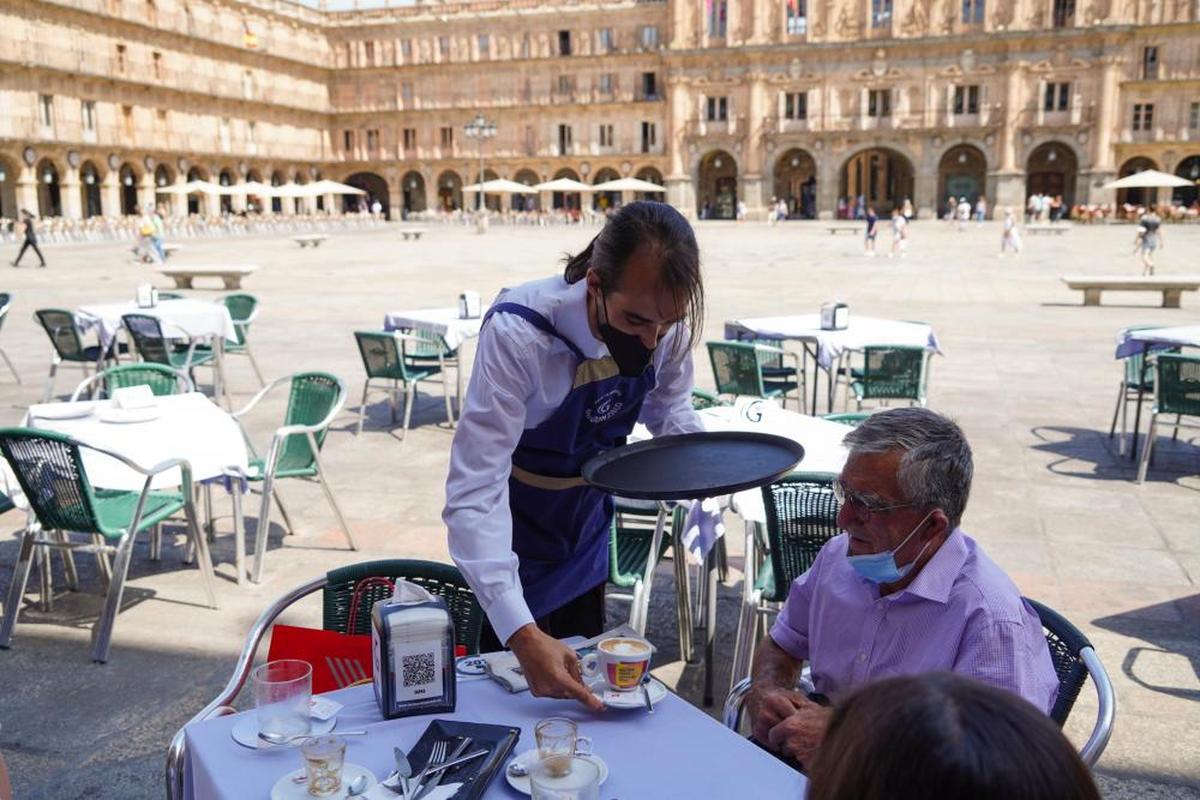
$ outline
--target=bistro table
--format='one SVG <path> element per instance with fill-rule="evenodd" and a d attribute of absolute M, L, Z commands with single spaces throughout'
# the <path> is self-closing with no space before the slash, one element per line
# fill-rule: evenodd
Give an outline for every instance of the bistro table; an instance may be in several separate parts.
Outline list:
<path fill-rule="evenodd" d="M 479 335 L 483 322 L 483 317 L 460 319 L 458 307 L 441 307 L 417 310 L 387 312 L 384 319 L 384 327 L 385 331 L 419 329 L 440 335 L 445 341 L 448 348 L 456 351 L 465 340 Z"/>
<path fill-rule="evenodd" d="M 836 382 L 835 365 L 840 367 L 843 356 L 849 351 L 858 351 L 868 346 L 883 345 L 902 345 L 923 347 L 932 353 L 941 353 L 939 342 L 932 326 L 925 323 L 898 321 L 851 315 L 847 327 L 839 330 L 826 330 L 821 328 L 820 313 L 784 316 L 736 319 L 725 322 L 725 339 L 730 340 L 752 340 L 757 339 L 790 340 L 803 342 L 806 367 L 809 356 L 814 359 L 812 398 L 812 412 L 816 414 L 818 393 L 817 367 L 825 371 L 828 377 L 828 410 L 832 411 Z"/>
<path fill-rule="evenodd" d="M 579 723 L 582 734 L 592 737 L 594 751 L 605 760 L 611 772 L 599 795 L 605 799 L 737 797 L 751 790 L 755 796 L 802 799 L 806 791 L 806 778 L 671 692 L 655 706 L 655 712 L 610 709 L 600 715 L 589 711 L 576 702 L 533 697 L 529 692 L 513 694 L 487 679 L 458 682 L 455 713 L 382 720 L 371 685 L 355 686 L 326 695 L 344 705 L 335 728 L 368 730 L 368 736 L 347 737 L 346 762 L 361 765 L 383 779 L 394 766 L 392 747 L 411 749 L 433 718 L 521 727 L 522 733 L 514 754 L 536 747 L 533 729 L 538 720 L 551 716 L 567 716 Z M 298 748 L 249 749 L 236 743 L 230 734 L 235 722 L 251 711 L 192 724 L 185 729 L 187 760 L 185 766 L 185 797 L 191 800 L 265 800 L 277 779 L 304 765 Z M 488 798 L 519 798 L 524 796 L 509 787 L 501 771 L 483 795 Z"/>
<path fill-rule="evenodd" d="M 185 298 L 162 300 L 152 307 L 143 308 L 132 302 L 82 305 L 77 309 L 75 315 L 81 331 L 86 332 L 93 327 L 97 328 L 102 353 L 106 352 L 122 325 L 122 317 L 127 314 L 142 314 L 159 319 L 167 338 L 212 339 L 215 362 L 213 396 L 221 397 L 224 377 L 223 341 L 238 342 L 238 333 L 230 314 L 224 303 L 204 302 Z"/>
<path fill-rule="evenodd" d="M 92 413 L 69 419 L 56 419 L 46 416 L 81 403 L 52 403 L 29 406 L 23 426 L 66 434 L 86 444 L 116 452 L 147 468 L 172 458 L 182 458 L 190 463 L 194 482 L 204 485 L 207 514 L 211 525 L 211 483 L 245 475 L 248 465 L 246 443 L 240 426 L 232 416 L 203 394 L 193 393 L 155 397 L 158 416 L 150 421 L 130 423 L 105 422 L 102 416 L 113 404 L 108 400 L 91 402 Z M 84 447 L 81 452 L 88 481 L 93 487 L 141 492 L 145 477 L 112 458 Z M 241 508 L 241 486 L 231 486 L 232 501 L 237 548 L 236 561 L 239 583 L 245 581 L 244 530 Z M 172 469 L 155 476 L 150 486 L 154 489 L 174 488 L 181 483 L 180 470 Z"/>
<path fill-rule="evenodd" d="M 1176 347 L 1200 347 L 1200 325 L 1188 325 L 1157 328 L 1135 329 L 1122 329 L 1118 334 L 1115 358 L 1122 359 L 1141 353 L 1143 357 L 1130 452 L 1130 460 L 1136 460 L 1138 453 L 1138 442 L 1140 427 L 1140 420 L 1146 375 L 1148 369 L 1147 356 L 1153 351 Z"/>

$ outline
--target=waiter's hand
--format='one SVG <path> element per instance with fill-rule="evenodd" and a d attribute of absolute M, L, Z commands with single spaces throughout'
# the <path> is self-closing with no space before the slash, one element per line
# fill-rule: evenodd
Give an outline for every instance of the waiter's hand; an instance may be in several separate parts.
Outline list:
<path fill-rule="evenodd" d="M 576 651 L 538 629 L 535 624 L 528 624 L 517 630 L 509 639 L 507 645 L 517 657 L 533 696 L 578 700 L 592 710 L 601 711 L 606 707 L 584 684 Z"/>

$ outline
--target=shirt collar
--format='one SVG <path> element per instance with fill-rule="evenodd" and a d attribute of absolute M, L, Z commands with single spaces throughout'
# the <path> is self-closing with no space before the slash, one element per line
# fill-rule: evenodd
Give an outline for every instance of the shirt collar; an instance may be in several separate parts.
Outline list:
<path fill-rule="evenodd" d="M 575 283 L 568 285 L 563 295 L 563 301 L 555 310 L 553 323 L 557 331 L 571 341 L 589 358 L 598 358 L 608 354 L 606 346 L 595 338 L 588 323 L 587 292 L 587 279 L 581 279 Z"/>
<path fill-rule="evenodd" d="M 932 601 L 944 604 L 948 601 L 952 587 L 959 576 L 966 561 L 968 553 L 964 535 L 956 527 L 934 554 L 920 570 L 913 582 L 895 596 L 910 594 Z"/>

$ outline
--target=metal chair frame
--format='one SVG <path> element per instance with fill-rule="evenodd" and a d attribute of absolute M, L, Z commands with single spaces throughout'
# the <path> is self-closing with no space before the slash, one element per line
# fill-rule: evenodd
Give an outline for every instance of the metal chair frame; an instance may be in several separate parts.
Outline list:
<path fill-rule="evenodd" d="M 233 317 L 232 311 L 230 311 L 231 318 L 241 340 L 239 343 L 233 344 L 225 343 L 222 350 L 222 355 L 243 355 L 247 357 L 261 387 L 267 385 L 259 365 L 249 345 L 249 327 L 257 318 L 260 306 L 256 296 L 245 293 L 236 293 L 217 299 L 216 303 L 225 304 L 228 310 L 228 302 L 230 298 L 241 297 L 252 298 L 255 307 L 248 317 L 242 318 Z M 205 352 L 206 348 L 201 347 L 201 351 Z M 162 299 L 162 293 L 158 296 Z"/>
<path fill-rule="evenodd" d="M 1144 367 L 1150 366 L 1145 362 L 1148 356 L 1144 350 L 1140 350 L 1122 360 L 1122 375 L 1109 434 L 1109 440 L 1114 438 L 1119 417 L 1121 437 L 1118 441 L 1118 455 L 1124 455 L 1127 436 L 1127 411 L 1130 403 L 1137 403 L 1148 391 L 1153 392 L 1155 372 Z M 1133 325 L 1122 329 L 1121 334 L 1132 331 L 1142 330 L 1158 327 L 1153 325 Z M 1158 352 L 1178 353 L 1180 348 L 1171 348 Z"/>
<path fill-rule="evenodd" d="M 0 293 L 0 327 L 2 325 L 7 316 L 12 304 L 11 295 L 8 293 Z M 12 373 L 18 384 L 22 383 L 21 377 L 4 349 L 0 347 L 0 356 Z"/>
<path fill-rule="evenodd" d="M 801 369 L 799 353 L 784 348 L 757 342 L 741 342 L 728 340 L 706 342 L 711 362 L 713 358 L 714 346 L 718 348 L 726 345 L 743 346 L 752 346 L 759 358 L 758 382 L 759 390 L 757 397 L 766 397 L 766 391 L 769 387 L 769 380 L 763 373 L 762 355 L 780 359 L 780 364 L 786 359 L 792 360 L 796 378 L 796 385 L 792 390 L 781 391 L 778 396 L 782 406 L 786 408 L 789 391 L 794 391 L 801 413 L 807 413 L 806 382 L 805 372 Z M 730 394 L 720 390 L 718 385 L 717 395 Z M 716 378 L 716 365 L 713 363 L 714 381 Z M 731 395 L 735 397 L 743 395 Z"/>
<path fill-rule="evenodd" d="M 1150 416 L 1150 425 L 1140 455 L 1137 479 L 1138 484 L 1144 483 L 1151 458 L 1160 416 L 1176 415 L 1176 419 L 1173 426 L 1173 438 L 1177 437 L 1180 428 L 1200 429 L 1200 422 L 1183 422 L 1184 416 L 1191 416 L 1191 414 L 1170 411 L 1164 412 L 1159 410 L 1159 394 L 1162 390 L 1163 382 L 1160 370 L 1163 363 L 1178 362 L 1196 365 L 1197 370 L 1200 370 L 1200 357 L 1176 354 L 1163 353 L 1150 359 L 1153 363 L 1155 373 L 1154 384 L 1155 397 Z"/>
<path fill-rule="evenodd" d="M 1080 757 L 1089 768 L 1094 767 L 1110 740 L 1115 722 L 1116 705 L 1114 689 L 1107 672 L 1091 644 L 1076 627 L 1052 610 L 1025 597 L 1039 615 L 1044 631 L 1057 637 L 1075 640 L 1080 645 L 1075 654 L 1091 678 L 1096 691 L 1098 704 L 1096 720 L 1087 740 L 1080 750 Z M 741 728 L 745 699 L 752 685 L 752 678 L 746 677 L 736 683 L 732 688 L 724 704 L 722 720 L 726 727 L 737 733 Z M 1061 711 L 1061 719 L 1054 719 L 1060 726 L 1064 723 L 1074 703 L 1073 697 L 1067 707 Z M 1060 676 L 1060 691 L 1064 684 Z M 1055 711 L 1059 710 L 1057 700 Z M 804 685 L 803 676 L 800 683 Z M 811 683 L 806 688 L 811 689 Z"/>
<path fill-rule="evenodd" d="M 115 370 L 127 369 L 131 367 L 140 368 L 157 367 L 163 370 L 168 370 L 176 376 L 177 388 L 176 394 L 185 394 L 195 391 L 195 386 L 187 374 L 164 365 L 151 362 L 145 362 L 140 364 L 112 367 L 98 372 L 94 375 L 84 379 L 76 388 L 70 398 L 69 402 L 77 402 L 87 393 L 89 399 L 95 399 L 98 393 L 105 388 L 104 383 Z"/>
<path fill-rule="evenodd" d="M 339 395 L 324 419 L 313 425 L 293 424 L 280 427 L 273 434 L 261 476 L 247 476 L 251 481 L 261 480 L 263 484 L 258 526 L 256 531 L 254 557 L 251 580 L 260 583 L 268 536 L 271 504 L 273 496 L 289 533 L 294 533 L 292 522 L 276 486 L 277 462 L 285 444 L 291 436 L 300 435 L 305 437 L 312 455 L 317 478 L 341 528 L 347 539 L 351 550 L 358 550 L 357 544 L 325 475 L 325 469 L 320 456 L 320 446 L 315 436 L 328 429 L 345 404 L 347 393 L 345 381 L 335 377 Z M 242 423 L 242 418 L 276 387 L 287 384 L 307 373 L 297 373 L 277 379 L 262 389 L 240 410 L 232 414 L 241 428 L 248 447 L 256 459 L 258 454 Z"/>
<path fill-rule="evenodd" d="M 141 520 L 154 476 L 178 467 L 181 474 L 181 494 L 189 535 L 199 555 L 198 562 L 210 608 L 217 608 L 214 590 L 214 572 L 206 540 L 200 533 L 194 503 L 191 465 L 186 459 L 173 458 L 147 468 L 116 452 L 93 446 L 69 437 L 54 437 L 77 449 L 87 449 L 112 458 L 145 477 L 132 518 L 115 545 L 107 544 L 102 534 L 92 534 L 92 543 L 71 542 L 68 530 L 43 530 L 37 520 L 31 500 L 28 523 L 22 533 L 21 545 L 5 604 L 5 614 L 0 626 L 0 648 L 9 649 L 36 548 L 40 554 L 42 605 L 47 608 L 51 602 L 49 548 L 63 549 L 69 588 L 76 590 L 78 579 L 72 555 L 73 551 L 93 553 L 97 556 L 101 574 L 108 584 L 104 608 L 93 630 L 92 660 L 98 663 L 107 662 L 112 633 L 119 610 L 134 542 L 141 527 Z M 115 554 L 115 562 L 108 566 L 107 558 Z"/>
<path fill-rule="evenodd" d="M 886 407 L 891 399 L 908 400 L 910 405 L 926 406 L 928 398 L 928 387 L 933 353 L 929 349 L 906 345 L 892 345 L 880 344 L 865 347 L 861 352 L 864 362 L 863 375 L 855 377 L 848 367 L 845 371 L 845 382 L 846 388 L 843 412 L 848 412 L 851 393 L 855 395 L 857 411 L 863 411 L 863 400 L 868 399 L 876 399 L 881 401 L 881 407 Z M 867 367 L 866 362 L 873 350 L 903 350 L 910 351 L 918 349 L 923 351 L 918 382 L 917 397 L 867 397 L 865 390 L 860 394 L 859 389 L 864 389 Z"/>
<path fill-rule="evenodd" d="M 93 368 L 99 369 L 101 364 L 111 361 L 119 363 L 119 348 L 115 338 L 106 351 L 100 344 L 96 345 L 96 359 L 85 357 L 78 358 L 64 357 L 58 346 L 57 336 L 64 330 L 60 327 L 48 328 L 39 314 L 46 312 L 59 312 L 71 316 L 72 324 L 69 330 L 82 355 L 90 348 L 83 344 L 73 313 L 64 309 L 46 308 L 34 312 L 34 319 L 50 338 L 54 352 L 52 357 L 46 385 L 41 402 L 46 403 L 52 401 L 56 375 L 59 367 L 66 365 L 76 366 L 81 369 L 85 378 L 89 376 Z"/>
<path fill-rule="evenodd" d="M 654 528 L 645 564 L 630 591 L 626 592 L 619 588 L 607 590 L 606 598 L 630 601 L 630 615 L 628 624 L 640 634 L 645 635 L 654 572 L 660 559 L 657 554 L 664 549 L 664 542 L 670 535 L 671 547 L 677 547 L 679 542 L 678 527 L 671 522 L 672 532 L 667 534 L 668 522 L 678 511 L 664 502 L 632 500 L 617 498 L 618 506 L 614 513 L 612 536 L 619 536 L 618 516 L 622 514 L 649 517 L 654 515 Z M 686 558 L 675 557 L 676 567 L 676 579 L 680 580 L 680 566 L 684 571 L 683 579 L 686 585 Z M 677 608 L 681 643 L 686 640 L 683 630 L 685 619 L 690 617 Z M 686 602 L 687 594 L 677 593 L 677 603 Z M 616 564 L 610 564 L 610 574 L 616 569 Z M 638 507 L 645 502 L 645 508 Z"/>
<path fill-rule="evenodd" d="M 426 378 L 410 379 L 373 378 L 368 374 L 363 386 L 363 391 L 359 411 L 356 435 L 361 435 L 364 425 L 368 397 L 373 392 L 388 394 L 392 424 L 396 422 L 399 400 L 402 395 L 405 399 L 401 440 L 405 439 L 410 425 L 413 406 L 416 398 L 417 383 Z M 442 386 L 448 423 L 452 428 L 455 424 L 452 403 L 446 376 L 448 361 L 440 349 L 436 356 L 439 380 Z M 395 331 L 385 333 L 398 342 L 407 341 L 428 345 L 431 341 L 412 334 Z M 405 362 L 406 357 L 401 347 L 397 344 L 396 356 L 403 372 L 414 366 Z M 458 400 L 461 409 L 461 379 L 460 381 Z M 363 332 L 378 335 L 377 331 Z"/>

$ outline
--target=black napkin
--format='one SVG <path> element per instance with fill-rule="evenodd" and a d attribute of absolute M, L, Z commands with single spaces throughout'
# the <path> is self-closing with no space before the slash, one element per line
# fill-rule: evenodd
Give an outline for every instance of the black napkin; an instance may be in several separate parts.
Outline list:
<path fill-rule="evenodd" d="M 414 768 L 414 779 L 420 770 L 416 765 L 424 766 L 428 761 L 433 744 L 440 739 L 448 740 L 447 754 L 452 753 L 464 737 L 470 737 L 472 742 L 462 755 L 487 748 L 488 754 L 445 771 L 441 784 L 446 785 L 461 782 L 462 786 L 451 800 L 477 800 L 482 797 L 488 786 L 507 762 L 520 737 L 520 729 L 516 727 L 476 723 L 470 723 L 439 719 L 431 722 L 416 744 L 408 753 L 409 759 Z"/>

